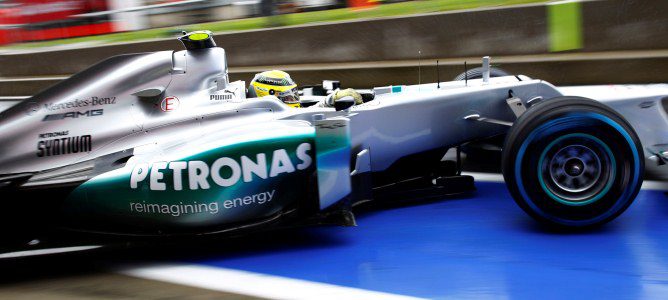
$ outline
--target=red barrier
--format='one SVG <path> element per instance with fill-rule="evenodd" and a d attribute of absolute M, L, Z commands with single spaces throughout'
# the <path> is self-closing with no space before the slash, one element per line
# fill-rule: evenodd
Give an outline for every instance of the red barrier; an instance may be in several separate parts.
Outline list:
<path fill-rule="evenodd" d="M 5 44 L 17 42 L 46 40 L 109 33 L 114 31 L 112 25 L 107 16 L 88 18 L 72 18 L 72 15 L 107 10 L 107 0 L 12 0 L 5 2 L 7 9 L 0 9 L 0 44 Z"/>
<path fill-rule="evenodd" d="M 347 3 L 348 7 L 353 8 L 365 8 L 374 7 L 378 5 L 380 1 L 376 0 L 347 0 Z"/>

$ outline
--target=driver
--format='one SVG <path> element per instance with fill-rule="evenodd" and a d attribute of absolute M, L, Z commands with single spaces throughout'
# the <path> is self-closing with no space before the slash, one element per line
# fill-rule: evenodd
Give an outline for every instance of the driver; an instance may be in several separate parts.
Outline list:
<path fill-rule="evenodd" d="M 272 70 L 256 74 L 250 84 L 248 91 L 248 96 L 252 98 L 257 97 L 263 97 L 269 95 L 274 96 L 289 106 L 297 108 L 301 107 L 297 85 L 291 78 L 289 74 L 283 71 L 277 70 Z M 362 97 L 356 90 L 350 89 L 337 89 L 330 94 L 323 100 L 318 102 L 314 107 L 334 107 L 334 103 L 339 99 L 346 97 L 352 97 L 356 105 L 364 103 Z"/>
<path fill-rule="evenodd" d="M 256 74 L 250 84 L 248 92 L 249 97 L 263 97 L 269 95 L 275 96 L 280 100 L 289 106 L 297 108 L 301 107 L 299 100 L 297 85 L 290 77 L 288 73 L 278 70 L 272 70 Z"/>

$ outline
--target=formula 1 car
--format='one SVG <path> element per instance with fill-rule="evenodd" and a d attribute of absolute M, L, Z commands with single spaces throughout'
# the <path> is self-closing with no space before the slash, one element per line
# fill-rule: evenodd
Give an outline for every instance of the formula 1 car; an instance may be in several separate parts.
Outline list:
<path fill-rule="evenodd" d="M 588 88 L 590 99 L 582 97 L 582 89 L 561 90 L 544 81 L 522 76 L 495 76 L 487 61 L 479 73 L 483 77 L 421 85 L 378 87 L 364 93 L 365 103 L 357 105 L 350 99 L 342 98 L 332 107 L 291 108 L 272 96 L 247 99 L 244 81 L 229 82 L 225 50 L 216 46 L 209 32 L 193 32 L 179 38 L 187 50 L 122 55 L 109 58 L 20 103 L 0 114 L 0 188 L 4 229 L 47 226 L 86 232 L 147 236 L 182 235 L 234 232 L 277 226 L 317 223 L 329 219 L 346 225 L 354 224 L 351 205 L 369 200 L 407 197 L 426 198 L 474 190 L 472 177 L 463 175 L 458 162 L 441 159 L 449 148 L 457 152 L 465 144 L 505 135 L 503 150 L 503 174 L 509 190 L 519 206 L 537 220 L 555 226 L 578 228 L 600 225 L 617 217 L 632 203 L 641 186 L 646 156 L 663 163 L 665 149 L 643 149 L 637 130 L 648 145 L 660 145 L 668 137 L 654 129 L 667 125 L 661 100 L 668 92 L 666 85 L 640 91 L 627 86 Z M 633 126 L 617 110 L 627 106 Z"/>

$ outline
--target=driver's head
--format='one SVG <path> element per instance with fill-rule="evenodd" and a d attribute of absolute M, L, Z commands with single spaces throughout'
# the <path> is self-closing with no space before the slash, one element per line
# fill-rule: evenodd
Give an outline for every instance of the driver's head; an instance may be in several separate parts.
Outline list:
<path fill-rule="evenodd" d="M 249 95 L 252 97 L 261 97 L 269 95 L 275 96 L 286 104 L 292 107 L 300 107 L 297 85 L 290 77 L 289 73 L 277 70 L 273 70 L 256 74 L 249 86 Z"/>

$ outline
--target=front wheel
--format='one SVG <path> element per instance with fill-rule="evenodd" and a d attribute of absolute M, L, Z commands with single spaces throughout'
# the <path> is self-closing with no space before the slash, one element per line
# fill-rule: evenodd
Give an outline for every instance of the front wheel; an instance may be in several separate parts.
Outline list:
<path fill-rule="evenodd" d="M 642 184 L 644 161 L 641 144 L 634 130 L 623 117 L 605 105 L 589 99 L 577 97 L 559 97 L 537 104 L 522 115 L 514 124 L 508 133 L 503 150 L 503 175 L 510 192 L 518 205 L 530 215 L 541 222 L 562 227 L 588 227 L 603 224 L 615 218 L 625 211 L 634 200 Z"/>

